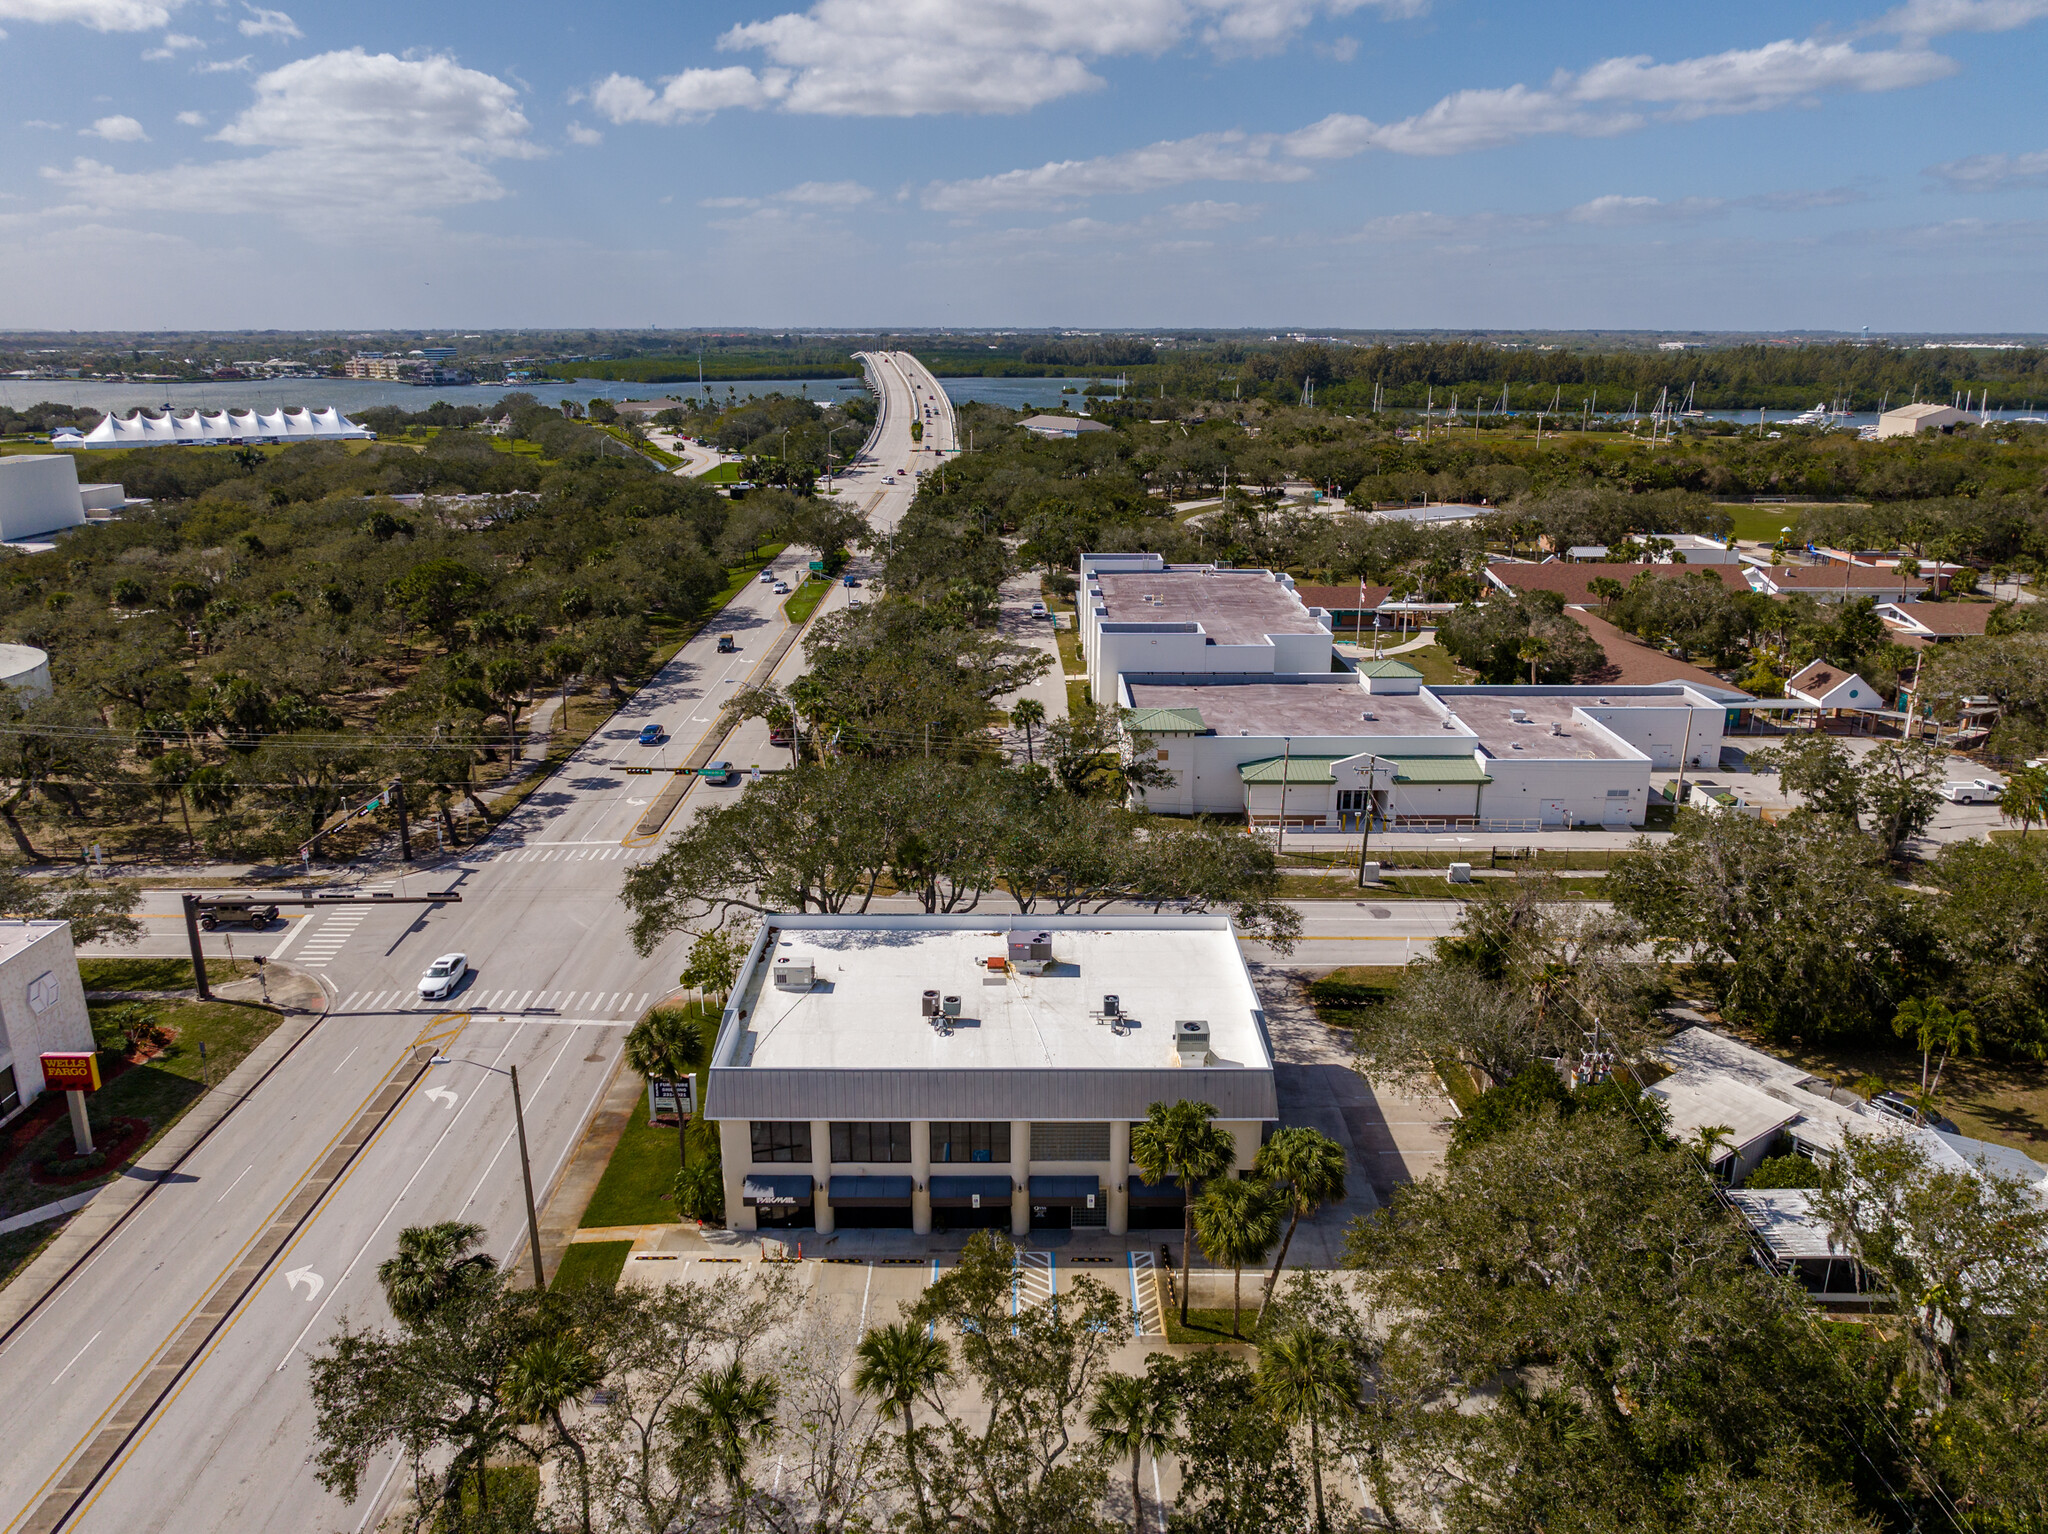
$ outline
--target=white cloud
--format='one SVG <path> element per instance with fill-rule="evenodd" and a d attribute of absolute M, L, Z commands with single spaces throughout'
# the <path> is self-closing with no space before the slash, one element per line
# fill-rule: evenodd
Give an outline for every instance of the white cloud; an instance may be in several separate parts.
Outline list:
<path fill-rule="evenodd" d="M 1953 74 L 1955 61 L 1923 49 L 1857 50 L 1847 43 L 1781 42 L 1661 65 L 1645 57 L 1608 59 L 1576 75 L 1561 70 L 1547 85 L 1466 89 L 1447 95 L 1419 114 L 1385 124 L 1353 113 L 1335 113 L 1290 134 L 1210 133 L 1085 160 L 1069 160 L 925 188 L 925 206 L 962 213 L 1002 207 L 1056 207 L 1087 196 L 1141 192 L 1197 181 L 1289 181 L 1311 175 L 1307 162 L 1346 159 L 1371 150 L 1423 157 L 1470 153 L 1547 135 L 1611 136 L 1640 128 L 1658 107 L 1667 121 L 1752 112 L 1809 103 L 1830 92 L 1889 92 Z"/>
<path fill-rule="evenodd" d="M 238 29 L 242 35 L 253 38 L 272 37 L 284 40 L 296 40 L 303 37 L 303 33 L 290 16 L 281 11 L 254 6 L 243 0 L 243 8 L 250 13 L 238 21 Z"/>
<path fill-rule="evenodd" d="M 1260 206 L 1227 201 L 1202 200 L 1168 205 L 1159 209 L 1160 216 L 1183 228 L 1215 228 L 1251 221 L 1261 216 L 1263 210 Z"/>
<path fill-rule="evenodd" d="M 208 120 L 205 114 L 197 111 L 188 110 L 176 114 L 176 121 L 182 125 L 195 128 L 206 126 Z"/>
<path fill-rule="evenodd" d="M 253 55 L 244 55 L 233 59 L 203 62 L 194 66 L 194 72 L 201 74 L 215 74 L 247 71 L 253 64 Z"/>
<path fill-rule="evenodd" d="M 613 121 L 688 122 L 728 107 L 776 105 L 788 111 L 828 115 L 907 116 L 942 113 L 1011 114 L 1102 86 L 1092 61 L 1130 55 L 1152 56 L 1197 41 L 1221 55 L 1268 52 L 1286 45 L 1319 15 L 1343 15 L 1370 7 L 1392 17 L 1419 14 L 1428 0 L 1097 0 L 1082 6 L 1067 0 L 1008 0 L 1002 4 L 945 4 L 932 0 L 816 0 L 809 9 L 736 25 L 719 39 L 722 52 L 759 52 L 765 66 L 688 70 L 662 81 L 659 93 L 638 78 L 613 74 L 592 93 Z"/>
<path fill-rule="evenodd" d="M 1909 39 L 1922 40 L 1958 32 L 1998 32 L 2016 29 L 2048 16 L 2048 0 L 1909 0 L 1864 29 L 1869 32 L 1892 33 Z"/>
<path fill-rule="evenodd" d="M 79 130 L 82 136 L 92 136 L 108 142 L 147 142 L 148 136 L 142 125 L 134 118 L 123 115 L 112 115 L 96 120 L 91 127 Z"/>
<path fill-rule="evenodd" d="M 818 207 L 851 208 L 872 200 L 875 195 L 871 189 L 856 181 L 847 180 L 834 182 L 804 182 L 777 195 L 782 201 Z"/>
<path fill-rule="evenodd" d="M 142 55 L 144 61 L 154 61 L 172 58 L 178 52 L 206 47 L 202 39 L 185 34 L 167 33 L 159 47 L 145 51 Z"/>
<path fill-rule="evenodd" d="M 45 23 L 76 23 L 101 32 L 132 32 L 152 30 L 165 26 L 184 0 L 0 0 L 0 19 Z"/>
<path fill-rule="evenodd" d="M 788 80 L 785 71 L 763 71 L 760 75 L 740 65 L 721 69 L 691 69 L 665 80 L 659 95 L 638 78 L 614 74 L 594 87 L 589 97 L 596 110 L 615 124 L 638 122 L 666 124 L 701 121 L 717 111 L 735 107 L 759 108 L 781 98 L 787 92 Z"/>
<path fill-rule="evenodd" d="M 726 196 L 700 199 L 698 205 L 707 209 L 737 209 L 752 208 L 759 205 L 758 199 L 741 196 Z"/>
<path fill-rule="evenodd" d="M 1608 194 L 1590 200 L 1567 211 L 1563 217 L 1570 223 L 1603 227 L 1622 227 L 1695 222 L 1722 213 L 1726 207 L 1725 201 L 1717 198 L 1689 197 L 1666 201 L 1651 196 Z"/>
<path fill-rule="evenodd" d="M 2000 153 L 1972 156 L 1927 167 L 1924 174 L 1942 181 L 1951 191 L 1984 192 L 2048 186 L 2048 150 L 2015 154 Z"/>
<path fill-rule="evenodd" d="M 37 119 L 23 120 L 22 126 L 28 129 L 51 130 L 61 130 L 63 124 L 52 121 Z"/>
<path fill-rule="evenodd" d="M 594 147 L 603 143 L 603 133 L 572 120 L 566 127 L 565 136 L 570 143 L 583 147 Z"/>
<path fill-rule="evenodd" d="M 122 175 L 86 159 L 43 174 L 90 206 L 214 214 L 279 213 L 308 225 L 416 215 L 443 207 L 498 199 L 506 191 L 487 167 L 493 160 L 539 156 L 511 85 L 442 56 L 408 59 L 351 49 L 302 59 L 260 76 L 253 84 L 256 100 L 213 139 L 264 153 L 201 164 L 188 163 L 142 175 Z"/>
<path fill-rule="evenodd" d="M 1795 212 L 1850 205 L 1868 201 L 1870 196 L 1864 188 L 1852 184 L 1823 189 L 1790 189 L 1749 195 L 1736 201 L 1736 205 L 1774 212 Z"/>

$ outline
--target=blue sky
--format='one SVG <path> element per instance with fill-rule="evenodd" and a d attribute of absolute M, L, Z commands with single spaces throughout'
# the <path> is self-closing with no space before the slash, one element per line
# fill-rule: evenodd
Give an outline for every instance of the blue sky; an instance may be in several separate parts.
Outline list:
<path fill-rule="evenodd" d="M 2048 0 L 1904 0 L 1904 4 L 1480 4 L 1470 0 L 815 0 L 807 5 L 358 3 L 278 10 L 240 0 L 0 0 L 0 326 L 65 328 L 330 326 L 705 325 L 1500 327 L 2039 331 L 2042 321 L 2048 133 L 2040 106 Z"/>

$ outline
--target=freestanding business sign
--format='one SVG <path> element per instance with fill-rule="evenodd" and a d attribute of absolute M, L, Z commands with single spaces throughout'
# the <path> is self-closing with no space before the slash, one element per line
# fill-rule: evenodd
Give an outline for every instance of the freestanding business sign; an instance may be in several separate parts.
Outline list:
<path fill-rule="evenodd" d="M 46 1088 L 50 1090 L 95 1091 L 101 1087 L 97 1053 L 90 1051 L 42 1053 L 40 1060 Z"/>
<path fill-rule="evenodd" d="M 94 1150 L 84 1093 L 101 1087 L 97 1053 L 90 1051 L 45 1052 L 40 1058 L 46 1089 L 66 1091 L 76 1153 L 83 1155 Z"/>
<path fill-rule="evenodd" d="M 694 1100 L 695 1078 L 685 1078 L 680 1083 L 649 1079 L 649 1117 L 676 1115 L 686 1118 L 693 1116 L 696 1110 Z"/>

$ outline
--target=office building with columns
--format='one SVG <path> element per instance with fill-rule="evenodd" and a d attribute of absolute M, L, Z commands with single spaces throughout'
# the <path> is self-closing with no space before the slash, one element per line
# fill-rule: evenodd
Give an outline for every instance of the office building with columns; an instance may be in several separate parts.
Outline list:
<path fill-rule="evenodd" d="M 1237 1144 L 1237 1168 L 1248 1169 L 1278 1106 L 1265 1017 L 1226 916 L 771 915 L 763 923 L 725 1009 L 710 1068 L 705 1115 L 720 1127 L 728 1223 L 738 1229 L 892 1227 L 922 1232 L 973 1227 L 1008 1229 L 1180 1227 L 1180 1189 L 1147 1184 L 1130 1160 L 1130 1131 L 1154 1102 L 1207 1101 Z"/>

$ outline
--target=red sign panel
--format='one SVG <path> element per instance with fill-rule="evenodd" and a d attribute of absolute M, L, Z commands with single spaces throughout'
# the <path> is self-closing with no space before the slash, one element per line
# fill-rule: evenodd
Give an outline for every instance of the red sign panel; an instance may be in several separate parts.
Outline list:
<path fill-rule="evenodd" d="M 97 1091 L 101 1085 L 97 1054 L 93 1052 L 52 1052 L 41 1054 L 40 1061 L 46 1087 L 50 1090 L 72 1090 Z"/>

